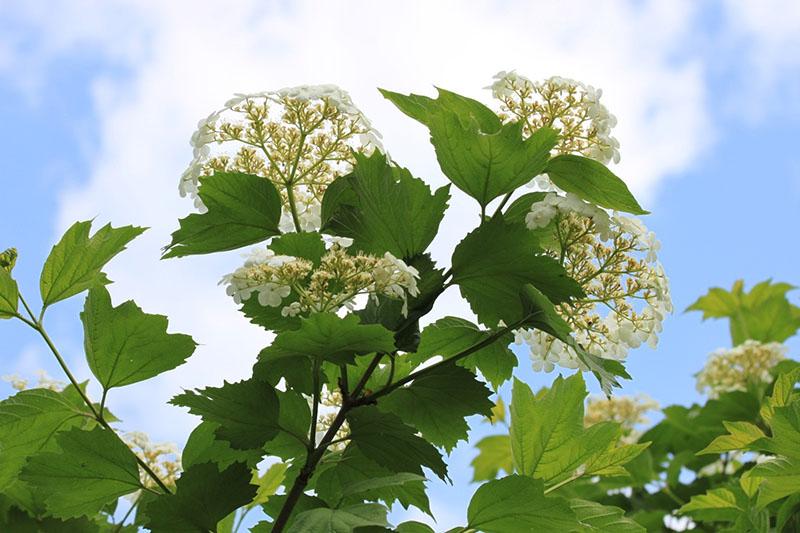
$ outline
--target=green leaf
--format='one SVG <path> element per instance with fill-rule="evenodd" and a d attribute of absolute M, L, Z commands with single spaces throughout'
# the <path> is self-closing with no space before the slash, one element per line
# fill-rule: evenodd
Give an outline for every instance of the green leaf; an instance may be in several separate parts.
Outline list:
<path fill-rule="evenodd" d="M 757 502 L 759 507 L 764 507 L 769 504 L 790 495 L 800 493 L 800 460 L 793 458 L 776 457 L 753 467 L 749 473 L 751 478 L 763 478 L 759 486 Z M 797 446 L 797 440 L 794 445 Z"/>
<path fill-rule="evenodd" d="M 748 292 L 744 292 L 744 281 L 737 280 L 730 291 L 720 288 L 713 288 L 686 309 L 701 311 L 704 319 L 713 318 L 729 318 L 733 344 L 738 345 L 749 339 L 765 342 L 782 342 L 794 335 L 800 327 L 800 307 L 791 304 L 786 297 L 787 292 L 796 288 L 786 283 L 772 283 L 770 279 L 757 284 Z"/>
<path fill-rule="evenodd" d="M 351 174 L 338 179 L 328 187 L 322 205 L 323 229 L 339 236 L 352 238 L 354 249 L 377 255 L 388 252 L 400 258 L 408 259 L 424 252 L 436 235 L 449 199 L 449 187 L 442 187 L 432 194 L 426 182 L 412 176 L 408 170 L 390 164 L 384 154 L 377 150 L 370 156 L 355 153 L 356 163 Z"/>
<path fill-rule="evenodd" d="M 188 391 L 173 398 L 170 402 L 174 405 L 189 407 L 190 413 L 201 416 L 205 421 L 214 422 L 220 426 L 215 432 L 215 436 L 229 442 L 234 449 L 252 449 L 259 448 L 278 434 L 279 401 L 274 389 L 269 383 L 252 378 L 238 383 L 226 383 L 220 388 L 210 387 L 196 391 Z"/>
<path fill-rule="evenodd" d="M 277 436 L 266 443 L 265 450 L 270 454 L 288 461 L 306 455 L 311 421 L 311 411 L 305 397 L 293 391 L 282 391 L 276 390 L 280 403 L 278 422 L 280 430 Z"/>
<path fill-rule="evenodd" d="M 46 493 L 46 505 L 49 512 L 59 518 L 70 518 L 97 513 L 107 504 L 126 494 L 140 489 L 139 469 L 135 455 L 112 431 L 97 426 L 89 431 L 74 428 L 69 431 L 59 433 L 56 437 L 58 452 L 47 452 L 30 457 L 19 478 Z"/>
<path fill-rule="evenodd" d="M 786 406 L 774 408 L 773 414 L 770 423 L 772 434 L 771 438 L 760 439 L 752 443 L 752 449 L 765 450 L 773 454 L 784 455 L 800 460 L 800 446 L 797 445 L 800 440 L 800 400 L 797 400 Z"/>
<path fill-rule="evenodd" d="M 319 508 L 306 511 L 297 515 L 292 525 L 292 532 L 301 533 L 351 533 L 356 528 L 366 526 L 389 526 L 386 518 L 387 510 L 383 505 L 374 503 L 366 503 L 349 506 L 341 509 Z"/>
<path fill-rule="evenodd" d="M 113 229 L 110 224 L 103 227 L 90 237 L 91 221 L 74 223 L 66 232 L 58 243 L 52 249 L 44 264 L 40 279 L 40 291 L 44 307 L 78 294 L 90 288 L 107 284 L 111 282 L 101 270 L 111 259 L 123 250 L 129 242 L 145 231 L 145 228 L 127 226 Z"/>
<path fill-rule="evenodd" d="M 468 509 L 468 527 L 488 533 L 562 532 L 573 530 L 578 524 L 574 513 L 565 499 L 557 497 L 545 497 L 543 483 L 539 480 L 517 475 L 513 475 L 486 483 L 479 488 L 471 499 Z"/>
<path fill-rule="evenodd" d="M 481 322 L 491 327 L 496 326 L 501 319 L 508 325 L 522 319 L 524 310 L 520 299 L 524 286 L 531 283 L 556 304 L 584 294 L 580 287 L 553 258 L 540 253 L 537 239 L 522 224 L 508 224 L 500 218 L 494 218 L 467 235 L 455 249 L 452 260 L 453 270 L 453 282 L 459 285 L 461 292 Z"/>
<path fill-rule="evenodd" d="M 231 447 L 229 442 L 217 438 L 216 431 L 220 426 L 212 422 L 203 421 L 191 433 L 182 451 L 181 463 L 185 470 L 196 464 L 213 462 L 223 469 L 237 462 L 244 463 L 253 468 L 261 461 L 263 453 L 260 449 L 250 450 L 238 450 Z"/>
<path fill-rule="evenodd" d="M 252 483 L 258 487 L 257 493 L 250 506 L 264 504 L 272 496 L 276 493 L 284 480 L 288 463 L 273 463 L 262 475 L 255 474 L 253 478 Z"/>
<path fill-rule="evenodd" d="M 473 482 L 489 480 L 495 479 L 501 470 L 508 474 L 512 474 L 514 470 L 511 443 L 509 435 L 492 435 L 482 439 L 474 446 L 480 451 L 470 463 L 473 468 Z"/>
<path fill-rule="evenodd" d="M 436 448 L 425 440 L 417 436 L 415 430 L 404 423 L 395 415 L 380 412 L 377 408 L 369 406 L 355 408 L 347 414 L 347 419 L 351 432 L 351 445 L 355 445 L 364 455 L 395 472 L 409 472 L 422 475 L 422 466 L 429 468 L 440 478 L 445 479 L 447 474 L 447 468 Z"/>
<path fill-rule="evenodd" d="M 571 499 L 570 506 L 575 513 L 582 526 L 578 531 L 585 532 L 624 533 L 646 533 L 646 529 L 633 520 L 624 516 L 624 510 L 617 507 L 604 505 L 591 501 L 579 499 Z"/>
<path fill-rule="evenodd" d="M 200 178 L 199 196 L 208 210 L 204 214 L 194 213 L 178 221 L 181 227 L 172 234 L 172 241 L 165 249 L 164 258 L 177 257 L 231 250 L 263 241 L 270 237 L 280 234 L 278 227 L 281 214 L 281 202 L 279 194 L 272 183 L 265 178 L 248 174 L 223 172 Z"/>
<path fill-rule="evenodd" d="M 484 330 L 466 320 L 456 317 L 445 317 L 427 326 L 422 332 L 419 345 L 415 354 L 410 355 L 415 364 L 419 364 L 437 355 L 448 358 L 473 346 L 484 340 L 492 332 Z M 510 334 L 460 360 L 458 364 L 472 370 L 477 369 L 492 385 L 496 389 L 512 376 L 513 370 L 517 363 L 517 357 L 508 347 L 514 338 Z"/>
<path fill-rule="evenodd" d="M 125 302 L 116 307 L 112 306 L 110 295 L 104 286 L 90 289 L 81 318 L 84 328 L 84 347 L 89 366 L 105 390 L 130 384 L 145 380 L 181 365 L 194 351 L 196 344 L 189 335 L 166 333 L 168 322 L 166 316 L 146 314 L 132 301 Z"/>
<path fill-rule="evenodd" d="M 269 248 L 278 255 L 284 255 L 306 259 L 312 262 L 315 266 L 320 264 L 321 259 L 326 251 L 325 244 L 320 233 L 314 232 L 303 232 L 299 233 L 290 233 L 281 235 L 271 240 Z"/>
<path fill-rule="evenodd" d="M 487 398 L 492 394 L 469 370 L 450 364 L 434 369 L 413 381 L 410 385 L 397 389 L 378 401 L 378 407 L 383 411 L 393 413 L 408 425 L 415 427 L 428 442 L 451 451 L 460 440 L 466 440 L 469 427 L 464 417 L 476 414 L 490 416 L 493 403 Z"/>
<path fill-rule="evenodd" d="M 11 277 L 11 273 L 4 268 L 0 268 L 0 319 L 5 319 L 13 317 L 17 314 L 19 294 L 18 293 L 18 287 L 16 281 Z"/>
<path fill-rule="evenodd" d="M 584 200 L 604 208 L 626 212 L 638 215 L 648 214 L 638 203 L 624 182 L 612 172 L 603 164 L 590 158 L 569 154 L 555 156 L 549 161 L 545 170 L 551 180 L 556 186 L 565 191 L 576 195 Z"/>
<path fill-rule="evenodd" d="M 697 520 L 726 521 L 735 521 L 744 510 L 737 501 L 736 495 L 730 490 L 725 488 L 716 488 L 708 491 L 704 494 L 692 496 L 690 502 L 682 506 L 678 512 L 682 514 L 688 514 Z"/>
<path fill-rule="evenodd" d="M 429 526 L 423 523 L 414 521 L 409 521 L 398 524 L 394 530 L 398 533 L 435 533 L 435 531 Z"/>
<path fill-rule="evenodd" d="M 250 484 L 251 472 L 247 466 L 241 463 L 236 463 L 221 471 L 213 463 L 195 464 L 185 470 L 176 483 L 176 490 L 174 494 L 160 496 L 147 502 L 142 510 L 146 518 L 144 525 L 154 533 L 190 533 L 215 531 L 218 522 L 236 509 L 249 503 L 256 496 L 257 486 Z"/>
<path fill-rule="evenodd" d="M 53 438 L 58 432 L 85 425 L 88 421 L 86 409 L 74 388 L 69 387 L 62 392 L 57 392 L 46 389 L 31 389 L 22 391 L 0 402 L 0 451 L 2 459 L 0 463 L 0 489 L 4 489 L 14 482 L 20 470 L 29 456 L 40 451 L 51 451 L 57 449 Z"/>
<path fill-rule="evenodd" d="M 698 455 L 705 454 L 719 454 L 730 451 L 737 450 L 746 450 L 751 443 L 766 436 L 762 430 L 752 423 L 744 422 L 723 421 L 724 426 L 728 430 L 729 434 L 720 436 L 715 439 L 705 448 L 697 453 Z"/>
<path fill-rule="evenodd" d="M 602 476 L 623 475 L 627 475 L 627 471 L 620 467 L 628 463 L 640 455 L 643 451 L 649 447 L 650 443 L 640 443 L 625 445 L 620 445 L 616 443 L 598 455 L 592 458 L 586 463 L 586 467 L 584 475 L 589 476 L 598 475 Z"/>
<path fill-rule="evenodd" d="M 491 111 L 478 103 L 439 89 L 439 97 L 435 100 L 415 95 L 406 96 L 386 91 L 382 93 L 406 113 L 428 126 L 439 163 L 444 174 L 459 188 L 474 198 L 484 207 L 495 198 L 511 192 L 532 179 L 544 170 L 557 139 L 557 132 L 550 128 L 542 128 L 523 140 L 521 123 L 499 124 L 499 120 L 490 118 Z"/>

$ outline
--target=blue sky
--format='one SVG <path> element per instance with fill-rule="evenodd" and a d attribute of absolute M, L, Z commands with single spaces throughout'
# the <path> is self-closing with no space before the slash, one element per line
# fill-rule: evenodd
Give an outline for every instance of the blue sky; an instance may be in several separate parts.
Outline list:
<path fill-rule="evenodd" d="M 624 391 L 647 393 L 663 405 L 697 400 L 692 377 L 711 350 L 730 344 L 724 322 L 701 323 L 699 316 L 680 312 L 710 286 L 728 287 L 740 277 L 750 284 L 768 278 L 800 284 L 800 252 L 797 235 L 800 206 L 800 13 L 793 2 L 712 2 L 701 9 L 690 2 L 611 3 L 602 11 L 561 16 L 545 5 L 475 3 L 473 9 L 409 7 L 397 12 L 375 5 L 347 8 L 347 3 L 242 5 L 223 14 L 204 2 L 163 7 L 153 2 L 127 2 L 118 6 L 88 2 L 0 8 L 0 191 L 0 249 L 16 245 L 21 255 L 15 275 L 35 301 L 39 267 L 64 225 L 78 217 L 152 226 L 151 234 L 111 267 L 115 300 L 137 296 L 148 311 L 170 314 L 176 329 L 191 332 L 205 344 L 196 361 L 164 378 L 123 391 L 109 403 L 134 428 L 179 443 L 191 419 L 161 404 L 182 386 L 211 385 L 242 376 L 265 337 L 242 322 L 214 283 L 239 260 L 235 255 L 158 263 L 157 248 L 190 205 L 177 197 L 177 178 L 191 155 L 187 142 L 196 120 L 220 105 L 232 92 L 329 81 L 344 85 L 384 133 L 387 147 L 401 163 L 438 184 L 435 161 L 422 131 L 373 94 L 375 85 L 424 92 L 434 83 L 488 100 L 488 92 L 480 90 L 497 70 L 515 68 L 532 79 L 562 73 L 604 88 L 606 105 L 619 117 L 623 162 L 618 170 L 653 213 L 645 220 L 664 244 L 660 255 L 670 279 L 677 312 L 667 320 L 658 351 L 642 348 L 631 355 L 627 366 L 634 379 Z M 0 373 L 32 376 L 39 367 L 59 378 L 58 370 L 31 332 L 18 323 L 0 322 Z M 472 448 L 462 444 L 452 456 L 454 487 L 434 486 L 432 499 L 442 527 L 454 525 L 475 486 L 468 486 Z M 81 360 L 80 298 L 53 308 L 48 327 L 82 377 L 89 377 Z M 543 15 L 557 17 L 558 24 L 531 37 L 523 21 Z M 521 353 L 521 376 L 535 384 L 546 384 L 553 376 L 533 375 Z M 364 42 L 352 46 L 342 35 L 344 24 L 354 23 Z M 469 208 L 456 202 L 450 220 L 456 227 Z M 461 236 L 455 232 L 436 243 L 444 251 Z M 342 13 L 318 16 L 333 4 Z M 468 41 L 478 33 L 485 40 L 479 47 Z M 391 29 L 381 31 L 387 17 L 395 21 Z M 796 356 L 800 343 L 793 340 L 789 351 Z M 0 398 L 12 391 L 2 382 Z M 488 431 L 479 424 L 473 439 Z M 453 297 L 448 312 L 460 310 Z"/>

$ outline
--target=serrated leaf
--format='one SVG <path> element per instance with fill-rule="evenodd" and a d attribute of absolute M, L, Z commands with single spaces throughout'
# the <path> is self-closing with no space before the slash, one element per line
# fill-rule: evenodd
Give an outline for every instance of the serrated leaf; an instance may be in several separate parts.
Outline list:
<path fill-rule="evenodd" d="M 718 454 L 735 450 L 746 450 L 749 445 L 755 441 L 766 436 L 762 430 L 752 423 L 746 422 L 722 421 L 729 433 L 716 438 L 706 447 L 698 452 L 697 455 L 708 454 Z"/>
<path fill-rule="evenodd" d="M 410 385 L 397 389 L 378 401 L 378 407 L 383 411 L 393 413 L 407 424 L 417 429 L 426 440 L 449 451 L 461 440 L 466 440 L 469 427 L 464 417 L 476 414 L 491 415 L 492 402 L 488 399 L 491 393 L 469 370 L 450 364 L 435 369 L 414 380 Z"/>
<path fill-rule="evenodd" d="M 43 267 L 40 278 L 40 292 L 44 307 L 73 296 L 90 288 L 111 283 L 101 270 L 111 259 L 123 250 L 129 242 L 145 231 L 145 228 L 129 226 L 114 228 L 109 224 L 102 227 L 90 237 L 91 221 L 74 223 L 52 249 Z"/>
<path fill-rule="evenodd" d="M 46 506 L 50 514 L 59 518 L 70 518 L 95 514 L 107 504 L 124 495 L 140 489 L 139 469 L 135 455 L 122 441 L 109 430 L 97 426 L 91 430 L 74 429 L 59 433 L 56 437 L 58 451 L 40 453 L 30 458 L 20 474 L 20 478 L 46 494 Z"/>
<path fill-rule="evenodd" d="M 473 231 L 459 243 L 453 254 L 453 282 L 459 285 L 462 294 L 483 324 L 493 327 L 501 320 L 508 324 L 514 323 L 522 318 L 524 311 L 520 298 L 525 285 L 532 284 L 556 304 L 584 294 L 579 285 L 569 277 L 563 267 L 550 257 L 540 253 L 537 239 L 522 224 L 508 224 L 500 218 L 494 218 Z"/>
<path fill-rule="evenodd" d="M 168 322 L 166 316 L 146 314 L 131 300 L 114 307 L 107 289 L 103 286 L 90 289 L 81 318 L 84 328 L 84 345 L 87 361 L 91 370 L 105 390 L 115 387 L 119 387 L 145 380 L 181 365 L 194 351 L 196 344 L 189 335 L 166 333 Z"/>
<path fill-rule="evenodd" d="M 470 464 L 473 468 L 473 482 L 489 480 L 495 479 L 501 470 L 508 474 L 512 474 L 514 470 L 511 443 L 509 435 L 493 435 L 481 439 L 475 446 L 479 452 L 475 457 Z"/>
<path fill-rule="evenodd" d="M 759 486 L 757 501 L 758 507 L 762 508 L 771 503 L 790 495 L 800 493 L 800 460 L 791 458 L 776 457 L 759 464 L 750 470 L 750 478 L 763 478 Z"/>
<path fill-rule="evenodd" d="M 578 524 L 574 513 L 565 499 L 557 497 L 545 497 L 542 481 L 525 476 L 511 475 L 482 485 L 473 496 L 468 507 L 468 528 L 493 533 L 563 532 L 573 530 Z"/>
<path fill-rule="evenodd" d="M 721 520 L 734 521 L 745 510 L 740 507 L 735 494 L 731 490 L 724 488 L 716 488 L 708 491 L 704 494 L 692 496 L 691 500 L 680 508 L 678 512 L 682 514 L 687 514 L 699 520 Z"/>
<path fill-rule="evenodd" d="M 570 505 L 582 527 L 576 530 L 583 532 L 624 533 L 646 533 L 646 529 L 633 520 L 624 515 L 624 510 L 620 508 L 612 506 L 604 505 L 591 501 L 579 499 L 571 499 Z"/>
<path fill-rule="evenodd" d="M 29 456 L 39 451 L 51 451 L 56 449 L 53 437 L 60 432 L 75 427 L 81 427 L 88 422 L 87 412 L 81 400 L 73 388 L 69 387 L 62 392 L 57 392 L 46 389 L 31 389 L 22 391 L 0 402 L 0 452 L 2 456 L 0 463 L 0 489 L 4 489 L 15 480 L 19 471 Z"/>
<path fill-rule="evenodd" d="M 265 445 L 265 449 L 269 454 L 279 457 L 285 460 L 289 460 L 301 457 L 307 452 L 308 438 L 311 422 L 311 411 L 305 397 L 293 391 L 285 391 L 275 390 L 280 402 L 278 422 L 279 433 Z"/>
<path fill-rule="evenodd" d="M 256 496 L 257 486 L 250 484 L 251 472 L 247 466 L 241 463 L 235 463 L 221 471 L 213 463 L 195 464 L 185 470 L 177 482 L 174 494 L 160 496 L 147 502 L 143 507 L 142 511 L 146 517 L 144 525 L 154 533 L 191 533 L 215 531 L 218 522 L 236 509 L 249 503 Z"/>
<path fill-rule="evenodd" d="M 244 463 L 253 468 L 261 461 L 263 453 L 261 450 L 238 450 L 231 447 L 229 442 L 218 438 L 215 433 L 220 426 L 212 422 L 203 421 L 191 433 L 182 451 L 181 460 L 183 468 L 187 469 L 195 464 L 210 463 L 216 463 L 220 469 L 224 469 L 236 462 Z"/>
<path fill-rule="evenodd" d="M 639 456 L 643 451 L 649 447 L 650 443 L 637 443 L 635 444 L 623 445 L 615 444 L 600 454 L 590 459 L 586 464 L 585 475 L 588 476 L 597 475 L 601 476 L 622 475 L 626 472 L 620 468 Z"/>
<path fill-rule="evenodd" d="M 286 463 L 273 463 L 262 475 L 255 473 L 251 482 L 258 487 L 256 495 L 250 505 L 251 506 L 263 504 L 272 496 L 276 493 L 284 480 L 288 464 Z"/>
<path fill-rule="evenodd" d="M 477 326 L 466 320 L 455 317 L 445 317 L 427 326 L 422 332 L 419 345 L 415 353 L 410 355 L 411 360 L 417 365 L 435 356 L 450 357 L 479 343 L 493 332 L 482 330 Z M 458 364 L 472 370 L 477 369 L 492 385 L 496 389 L 511 377 L 514 368 L 517 364 L 517 357 L 508 347 L 514 337 L 510 334 L 506 337 L 500 339 L 486 347 L 460 360 Z"/>
<path fill-rule="evenodd" d="M 355 408 L 347 414 L 347 418 L 351 433 L 351 445 L 355 445 L 365 456 L 395 472 L 408 472 L 423 475 L 422 466 L 429 468 L 440 478 L 445 479 L 447 475 L 447 468 L 436 448 L 415 434 L 415 430 L 402 422 L 397 416 L 387 413 L 381 413 L 377 408 L 369 406 Z"/>
<path fill-rule="evenodd" d="M 388 252 L 400 258 L 409 259 L 424 252 L 436 235 L 449 199 L 449 187 L 442 187 L 433 193 L 425 182 L 412 176 L 408 170 L 390 164 L 384 154 L 376 149 L 371 156 L 355 153 L 356 163 L 351 173 L 338 179 L 328 187 L 322 205 L 323 229 L 339 236 L 352 238 L 354 249 L 378 255 Z"/>
<path fill-rule="evenodd" d="M 3 268 L 0 268 L 0 319 L 5 319 L 13 317 L 17 314 L 19 296 L 17 283 L 11 276 L 10 272 Z"/>
<path fill-rule="evenodd" d="M 173 398 L 170 402 L 174 405 L 188 407 L 191 413 L 202 417 L 204 421 L 216 423 L 220 426 L 215 432 L 215 436 L 229 442 L 234 449 L 251 449 L 260 448 L 268 441 L 277 435 L 280 429 L 278 424 L 279 408 L 279 401 L 274 389 L 270 384 L 254 378 L 234 383 L 225 382 L 223 386 L 218 388 L 210 387 L 195 391 L 188 391 Z"/>
<path fill-rule="evenodd" d="M 299 533 L 350 533 L 359 527 L 372 526 L 389 526 L 386 518 L 387 510 L 382 504 L 366 503 L 349 506 L 340 509 L 320 508 L 314 509 L 298 514 L 292 523 L 292 531 Z"/>
<path fill-rule="evenodd" d="M 165 249 L 164 258 L 177 257 L 231 250 L 263 241 L 270 237 L 280 234 L 278 227 L 281 214 L 281 199 L 276 189 L 270 181 L 262 177 L 242 173 L 218 172 L 211 176 L 201 177 L 198 194 L 208 211 L 204 213 L 193 213 L 179 221 L 180 228 L 172 234 L 172 241 Z"/>
<path fill-rule="evenodd" d="M 603 164 L 590 158 L 571 154 L 562 154 L 551 159 L 547 164 L 545 171 L 553 183 L 562 190 L 576 195 L 582 199 L 598 206 L 639 215 L 649 214 L 638 203 L 631 193 L 626 184 Z"/>

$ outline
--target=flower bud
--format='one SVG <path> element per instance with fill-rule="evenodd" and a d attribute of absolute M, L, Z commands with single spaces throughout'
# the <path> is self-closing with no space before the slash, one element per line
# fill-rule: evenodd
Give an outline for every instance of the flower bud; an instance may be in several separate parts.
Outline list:
<path fill-rule="evenodd" d="M 16 262 L 17 256 L 17 249 L 12 247 L 7 249 L 0 254 L 0 268 L 4 269 L 10 273 L 14 267 Z"/>

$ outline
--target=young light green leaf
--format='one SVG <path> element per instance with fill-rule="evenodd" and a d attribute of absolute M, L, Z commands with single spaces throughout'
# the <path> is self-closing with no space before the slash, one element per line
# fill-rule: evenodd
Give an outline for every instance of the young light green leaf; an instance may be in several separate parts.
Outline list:
<path fill-rule="evenodd" d="M 173 398 L 170 402 L 174 405 L 189 407 L 190 412 L 200 416 L 206 421 L 214 422 L 220 426 L 214 434 L 221 439 L 229 442 L 233 448 L 242 450 L 260 448 L 268 441 L 277 435 L 280 429 L 278 424 L 279 408 L 279 400 L 272 385 L 254 378 L 236 383 L 226 383 L 220 388 L 210 387 L 196 391 L 188 391 Z"/>
<path fill-rule="evenodd" d="M 576 195 L 582 199 L 598 206 L 639 215 L 649 214 L 638 203 L 631 193 L 626 184 L 603 164 L 590 158 L 569 154 L 563 154 L 552 158 L 547 164 L 545 171 L 553 183 L 562 190 Z"/>
<path fill-rule="evenodd" d="M 790 495 L 800 493 L 800 460 L 794 458 L 776 457 L 757 465 L 749 471 L 750 478 L 763 479 L 759 485 L 757 504 L 762 508 L 771 503 Z"/>
<path fill-rule="evenodd" d="M 172 241 L 165 249 L 164 258 L 177 257 L 231 250 L 261 242 L 280 233 L 278 226 L 281 214 L 281 201 L 277 190 L 268 179 L 249 174 L 225 172 L 218 173 L 211 176 L 201 177 L 198 194 L 207 209 L 205 213 L 194 213 L 180 220 L 180 228 L 172 234 Z"/>
<path fill-rule="evenodd" d="M 724 488 L 716 488 L 708 491 L 704 494 L 693 496 L 689 502 L 681 507 L 678 512 L 682 514 L 687 514 L 699 520 L 713 520 L 734 521 L 744 510 L 737 501 L 736 495 L 731 490 Z"/>
<path fill-rule="evenodd" d="M 174 494 L 160 496 L 145 503 L 141 512 L 145 515 L 144 525 L 154 533 L 191 533 L 216 531 L 217 523 L 238 508 L 247 504 L 256 496 L 257 486 L 250 484 L 251 472 L 247 466 L 241 463 L 235 463 L 221 471 L 212 463 L 196 464 L 185 470 L 176 483 L 176 490 Z"/>
<path fill-rule="evenodd" d="M 293 522 L 291 530 L 297 533 L 319 533 L 323 532 L 338 533 L 349 533 L 360 527 L 373 526 L 389 526 L 386 518 L 388 510 L 382 504 L 370 503 L 362 503 L 338 509 L 320 508 L 309 510 L 297 515 Z"/>
<path fill-rule="evenodd" d="M 447 468 L 436 448 L 425 440 L 417 436 L 415 430 L 402 422 L 398 417 L 389 413 L 381 413 L 376 407 L 364 406 L 351 410 L 347 417 L 351 432 L 351 445 L 355 445 L 364 455 L 395 472 L 407 472 L 423 475 L 422 466 L 429 468 L 442 479 L 447 478 Z"/>
<path fill-rule="evenodd" d="M 442 187 L 433 193 L 425 182 L 412 176 L 408 170 L 390 164 L 384 154 L 377 150 L 371 156 L 355 153 L 356 163 L 351 174 L 337 179 L 327 188 L 322 205 L 323 229 L 340 236 L 354 239 L 353 248 L 378 256 L 388 252 L 400 258 L 408 259 L 424 252 L 435 236 L 446 209 L 449 198 L 449 187 Z"/>
<path fill-rule="evenodd" d="M 487 398 L 492 394 L 469 370 L 450 364 L 438 368 L 416 379 L 409 385 L 396 390 L 378 401 L 379 410 L 396 414 L 405 423 L 416 428 L 427 441 L 451 451 L 460 440 L 466 440 L 469 427 L 464 417 L 476 414 L 491 416 L 492 402 Z"/>
<path fill-rule="evenodd" d="M 749 445 L 755 441 L 766 436 L 762 430 L 757 426 L 751 423 L 742 421 L 722 421 L 729 433 L 716 438 L 705 448 L 696 453 L 697 455 L 708 454 L 718 454 L 735 450 L 746 450 Z"/>
<path fill-rule="evenodd" d="M 478 455 L 472 460 L 471 465 L 473 468 L 473 482 L 490 480 L 495 479 L 501 470 L 508 474 L 514 473 L 513 459 L 512 454 L 511 443 L 509 435 L 493 435 L 481 439 L 475 446 L 479 451 Z"/>
<path fill-rule="evenodd" d="M 468 509 L 468 528 L 490 533 L 561 532 L 573 530 L 579 525 L 567 500 L 559 497 L 545 497 L 542 481 L 525 476 L 511 475 L 504 478 L 488 482 L 481 486 L 472 497 Z"/>
<path fill-rule="evenodd" d="M 84 344 L 87 361 L 91 370 L 105 390 L 115 387 L 119 387 L 145 380 L 181 365 L 194 351 L 196 344 L 189 335 L 166 333 L 168 322 L 166 316 L 146 314 L 131 300 L 114 307 L 106 287 L 101 286 L 90 289 L 81 317 L 84 328 Z"/>
<path fill-rule="evenodd" d="M 0 402 L 0 459 L 0 490 L 4 490 L 16 480 L 19 471 L 29 456 L 38 451 L 52 451 L 57 449 L 53 437 L 60 432 L 75 427 L 83 427 L 88 421 L 86 409 L 76 391 L 71 386 L 61 393 L 45 389 L 31 389 L 22 391 Z"/>
<path fill-rule="evenodd" d="M 535 237 L 522 224 L 508 224 L 500 218 L 495 218 L 482 225 L 464 238 L 455 249 L 452 260 L 453 282 L 459 285 L 462 294 L 483 324 L 493 327 L 501 320 L 510 325 L 523 317 L 523 306 L 520 298 L 525 285 L 530 284 L 537 288 L 556 304 L 584 294 L 579 285 L 569 277 L 563 267 L 550 257 L 542 254 Z"/>
<path fill-rule="evenodd" d="M 643 451 L 649 447 L 650 443 L 645 442 L 625 445 L 614 444 L 598 455 L 590 459 L 586 464 L 584 475 L 589 476 L 597 475 L 602 476 L 627 475 L 627 471 L 621 467 L 639 456 Z"/>
<path fill-rule="evenodd" d="M 56 437 L 58 451 L 40 453 L 30 458 L 19 478 L 46 494 L 46 506 L 51 515 L 61 518 L 70 518 L 97 513 L 107 504 L 126 494 L 133 492 L 141 488 L 139 469 L 135 455 L 112 431 L 96 426 L 91 430 L 73 429 L 59 433 Z"/>
<path fill-rule="evenodd" d="M 145 228 L 127 226 L 113 229 L 110 224 L 102 227 L 90 237 L 91 221 L 74 223 L 53 248 L 45 262 L 40 278 L 40 291 L 44 307 L 78 294 L 90 288 L 111 283 L 101 270 L 111 259 L 123 250 L 129 242 L 145 231 Z"/>
<path fill-rule="evenodd" d="M 13 317 L 17 314 L 19 296 L 17 283 L 11 276 L 10 272 L 3 268 L 0 268 L 0 319 L 7 319 Z"/>
<path fill-rule="evenodd" d="M 255 472 L 251 482 L 258 487 L 257 493 L 253 501 L 248 505 L 253 506 L 263 504 L 272 496 L 277 492 L 285 478 L 286 471 L 289 465 L 286 463 L 274 463 L 261 475 Z"/>
<path fill-rule="evenodd" d="M 445 317 L 429 325 L 422 331 L 419 344 L 416 353 L 409 355 L 414 364 L 419 364 L 437 355 L 446 358 L 452 356 L 481 342 L 491 331 L 482 330 L 474 324 L 466 320 L 456 317 Z M 496 389 L 511 377 L 514 368 L 517 364 L 517 357 L 508 347 L 514 338 L 510 334 L 505 338 L 499 339 L 495 342 L 459 361 L 458 364 L 472 370 L 477 369 L 492 385 Z"/>
<path fill-rule="evenodd" d="M 579 499 L 571 499 L 570 505 L 582 527 L 577 530 L 583 533 L 595 532 L 610 533 L 646 533 L 646 529 L 633 520 L 624 516 L 624 510 L 618 507 L 604 505 L 591 501 Z"/>

